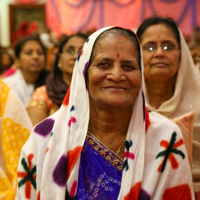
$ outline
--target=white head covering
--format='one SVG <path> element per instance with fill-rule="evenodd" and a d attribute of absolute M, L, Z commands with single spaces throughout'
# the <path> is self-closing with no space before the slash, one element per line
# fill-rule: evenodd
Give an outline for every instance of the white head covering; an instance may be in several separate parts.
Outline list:
<path fill-rule="evenodd" d="M 70 193 L 71 189 L 74 188 L 78 181 L 78 176 L 80 161 L 80 153 L 84 144 L 88 128 L 89 118 L 89 100 L 88 91 L 86 87 L 85 75 L 85 71 L 88 66 L 93 46 L 95 41 L 100 34 L 106 30 L 110 29 L 112 27 L 108 27 L 99 30 L 90 36 L 86 42 L 81 53 L 78 58 L 75 64 L 70 90 L 63 103 L 56 117 L 53 129 L 53 134 L 49 142 L 48 152 L 44 162 L 44 168 L 49 170 L 43 170 L 41 190 L 43 191 L 40 198 L 44 200 L 46 194 L 55 197 L 63 197 L 65 194 L 65 187 L 62 187 L 67 183 L 67 189 Z M 124 170 L 122 180 L 122 186 L 118 199 L 123 199 L 121 198 L 130 192 L 132 185 L 136 184 L 137 182 L 142 181 L 144 162 L 145 127 L 145 103 L 143 91 L 144 86 L 144 82 L 142 77 L 142 84 L 139 93 L 135 102 L 126 140 L 130 141 L 131 139 L 136 145 L 132 145 L 129 150 L 130 152 L 134 152 L 135 156 L 134 160 L 129 160 L 129 167 L 133 170 Z M 67 180 L 60 181 L 59 177 L 55 177 L 57 169 L 62 170 L 63 163 L 67 163 L 67 169 Z M 50 183 L 53 182 L 56 184 L 52 184 L 46 187 L 46 183 Z M 143 69 L 141 69 L 141 74 L 143 74 Z M 37 126 L 34 131 L 37 131 Z M 137 166 L 136 163 L 135 158 L 137 161 Z"/>
<path fill-rule="evenodd" d="M 85 71 L 89 66 L 89 62 L 94 43 L 99 35 L 103 32 L 114 27 L 107 27 L 97 31 L 89 37 L 85 43 L 81 52 L 78 57 L 74 68 L 71 85 L 60 109 L 53 115 L 36 125 L 29 139 L 22 149 L 21 160 L 20 158 L 18 173 L 22 176 L 25 174 L 27 162 L 31 171 L 31 175 L 36 175 L 36 183 L 31 176 L 24 178 L 32 178 L 31 183 L 35 189 L 31 191 L 26 191 L 25 183 L 23 178 L 19 176 L 17 200 L 24 198 L 24 193 L 28 192 L 31 200 L 37 197 L 43 200 L 51 199 L 58 200 L 65 198 L 65 194 L 69 194 L 71 199 L 76 199 L 81 153 L 86 138 L 88 127 L 90 110 L 89 103 L 89 92 L 86 86 Z M 124 155 L 124 163 L 128 163 L 128 167 L 124 167 L 122 174 L 121 187 L 117 200 L 142 199 L 151 199 L 161 199 L 162 196 L 171 192 L 175 186 L 180 187 L 179 197 L 185 195 L 182 191 L 187 187 L 187 197 L 193 198 L 191 183 L 191 176 L 186 152 L 181 133 L 177 126 L 164 117 L 163 117 L 151 111 L 150 116 L 145 106 L 144 89 L 143 64 L 141 58 L 141 87 L 133 105 L 133 110 L 128 129 L 126 140 L 126 145 Z M 168 147 L 180 156 L 172 155 L 171 158 L 175 160 L 175 166 L 171 167 L 167 152 Z M 160 170 L 165 170 L 164 174 Z M 173 175 L 169 179 L 169 174 Z M 149 117 L 152 119 L 150 124 Z"/>
<path fill-rule="evenodd" d="M 195 69 L 193 61 L 187 44 L 180 30 L 179 31 L 181 42 L 181 57 L 180 64 L 178 72 L 177 77 L 174 94 L 169 100 L 165 102 L 157 109 L 154 108 L 150 105 L 147 91 L 145 92 L 145 96 L 147 103 L 147 107 L 151 110 L 159 113 L 171 119 L 179 117 L 188 113 L 195 110 L 194 126 L 193 139 L 193 169 L 199 180 L 200 180 L 200 157 L 196 155 L 199 154 L 200 150 L 200 93 L 200 77 Z M 195 192 L 200 191 L 200 182 L 195 182 L 194 186 Z"/>

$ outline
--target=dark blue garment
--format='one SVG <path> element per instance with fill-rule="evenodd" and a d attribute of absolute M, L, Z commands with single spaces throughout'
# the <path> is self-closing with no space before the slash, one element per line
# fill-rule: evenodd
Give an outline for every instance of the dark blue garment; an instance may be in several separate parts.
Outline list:
<path fill-rule="evenodd" d="M 81 154 L 81 158 L 79 172 L 79 176 L 77 192 L 77 199 L 80 200 L 84 199 L 89 200 L 93 199 L 104 200 L 109 199 L 113 200 L 117 200 L 119 193 L 121 185 L 121 181 L 122 173 L 123 172 L 118 169 L 101 155 L 92 147 L 90 145 L 86 140 Z M 105 150 L 108 151 L 110 150 Z M 117 155 L 112 155 L 115 156 Z"/>

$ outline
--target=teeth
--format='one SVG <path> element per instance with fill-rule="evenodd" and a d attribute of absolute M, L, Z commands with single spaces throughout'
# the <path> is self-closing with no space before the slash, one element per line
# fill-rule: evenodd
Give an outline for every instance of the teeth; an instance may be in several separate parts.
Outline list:
<path fill-rule="evenodd" d="M 106 88 L 109 90 L 124 90 L 126 89 L 120 88 Z"/>

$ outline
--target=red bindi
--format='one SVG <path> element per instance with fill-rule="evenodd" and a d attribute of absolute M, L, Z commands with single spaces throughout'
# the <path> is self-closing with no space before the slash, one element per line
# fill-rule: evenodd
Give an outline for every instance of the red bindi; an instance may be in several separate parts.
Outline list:
<path fill-rule="evenodd" d="M 119 58 L 119 54 L 117 54 L 118 59 Z"/>
<path fill-rule="evenodd" d="M 158 38 L 161 36 L 157 35 Z"/>

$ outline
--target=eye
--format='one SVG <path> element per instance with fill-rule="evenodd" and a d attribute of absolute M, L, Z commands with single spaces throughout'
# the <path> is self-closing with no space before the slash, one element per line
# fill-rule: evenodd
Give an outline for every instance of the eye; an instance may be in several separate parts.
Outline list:
<path fill-rule="evenodd" d="M 129 69 L 134 68 L 132 66 L 128 65 L 124 65 L 124 68 L 128 68 Z"/>
<path fill-rule="evenodd" d="M 32 51 L 26 51 L 25 54 L 30 55 L 32 54 Z"/>
<path fill-rule="evenodd" d="M 150 52 L 155 50 L 156 49 L 156 45 L 154 44 L 146 44 L 144 45 L 143 46 L 143 50 L 148 51 Z"/>
<path fill-rule="evenodd" d="M 177 46 L 173 43 L 169 42 L 162 45 L 163 46 L 163 50 L 168 51 L 174 50 L 176 47 Z"/>
<path fill-rule="evenodd" d="M 38 55 L 44 55 L 43 51 L 38 51 Z"/>
<path fill-rule="evenodd" d="M 99 63 L 97 66 L 100 67 L 104 68 L 109 67 L 109 64 L 104 62 Z"/>
<path fill-rule="evenodd" d="M 123 69 L 126 71 L 131 71 L 135 69 L 136 69 L 138 68 L 132 65 L 123 65 Z"/>
<path fill-rule="evenodd" d="M 68 48 L 65 52 L 69 53 L 67 54 L 74 55 L 75 54 L 75 50 L 71 48 L 69 50 Z"/>

